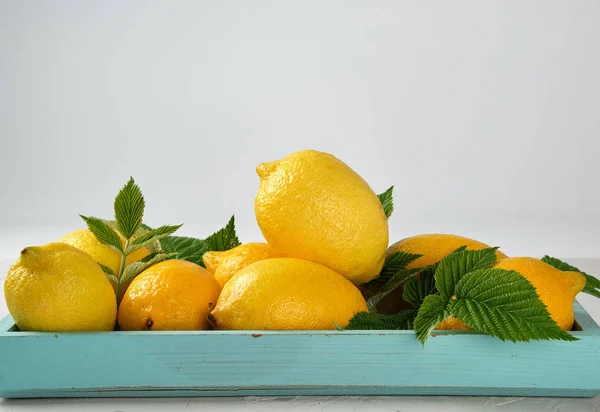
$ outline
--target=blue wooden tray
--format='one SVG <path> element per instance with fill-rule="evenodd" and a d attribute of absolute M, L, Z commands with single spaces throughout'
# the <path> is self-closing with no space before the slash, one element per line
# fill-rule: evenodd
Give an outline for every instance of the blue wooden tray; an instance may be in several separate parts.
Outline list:
<path fill-rule="evenodd" d="M 498 339 L 472 332 L 438 331 L 422 348 L 411 331 L 223 331 L 48 333 L 19 332 L 10 316 L 0 321 L 0 397 L 80 397 L 282 395 L 473 395 L 590 397 L 600 393 L 600 328 L 576 301 L 576 318 L 581 330 L 571 332 L 581 340 L 576 342 L 540 341 L 525 343 L 502 342 Z"/>

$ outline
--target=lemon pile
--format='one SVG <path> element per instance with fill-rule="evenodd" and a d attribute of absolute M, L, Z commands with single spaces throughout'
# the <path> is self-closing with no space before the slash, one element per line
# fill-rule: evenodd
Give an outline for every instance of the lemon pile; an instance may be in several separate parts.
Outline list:
<path fill-rule="evenodd" d="M 260 178 L 260 188 L 255 200 L 255 211 L 258 224 L 268 244 L 261 247 L 245 244 L 223 254 L 221 261 L 212 254 L 205 254 L 204 262 L 221 279 L 228 279 L 212 313 L 214 327 L 226 329 L 334 329 L 336 325 L 344 327 L 355 313 L 368 309 L 365 300 L 356 286 L 378 277 L 384 263 L 388 239 L 388 222 L 377 195 L 355 171 L 331 154 L 310 150 L 295 153 L 273 162 L 257 165 L 257 172 Z"/>
<path fill-rule="evenodd" d="M 256 170 L 260 180 L 260 187 L 254 203 L 257 222 L 266 242 L 246 243 L 229 250 L 206 252 L 202 258 L 206 269 L 194 263 L 173 259 L 152 265 L 127 284 L 118 309 L 114 288 L 97 262 L 119 274 L 120 255 L 109 247 L 102 245 L 89 230 L 76 230 L 66 235 L 58 242 L 39 247 L 26 247 L 8 273 L 4 287 L 8 308 L 20 330 L 44 331 L 112 330 L 117 326 L 123 330 L 190 330 L 211 328 L 241 330 L 324 330 L 345 327 L 356 313 L 367 310 L 367 303 L 358 287 L 378 277 L 387 257 L 398 251 L 422 256 L 409 264 L 408 269 L 433 265 L 462 245 L 471 251 L 490 247 L 476 240 L 448 234 L 427 234 L 406 238 L 388 247 L 388 222 L 380 201 L 367 182 L 346 164 L 330 154 L 312 150 L 295 152 L 279 160 L 258 165 Z M 585 277 L 579 273 L 561 271 L 535 258 L 510 258 L 498 250 L 496 267 L 518 271 L 534 286 L 553 319 L 564 330 L 570 330 L 574 321 L 573 299 L 585 287 Z M 395 313 L 405 307 L 401 286 L 378 304 L 381 313 Z M 454 318 L 449 318 L 437 325 L 437 329 L 470 329 L 467 325 Z M 151 253 L 143 248 L 128 256 L 127 264 L 139 261 Z"/>

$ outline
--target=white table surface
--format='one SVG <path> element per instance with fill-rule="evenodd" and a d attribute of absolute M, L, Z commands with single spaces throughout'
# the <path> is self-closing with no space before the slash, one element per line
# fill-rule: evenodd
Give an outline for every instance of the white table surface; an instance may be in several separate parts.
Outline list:
<path fill-rule="evenodd" d="M 535 412 L 539 411 L 566 412 L 600 411 L 600 395 L 593 398 L 537 398 L 517 397 L 407 396 L 292 396 L 290 397 L 236 397 L 214 398 L 163 398 L 63 399 L 0 399 L 0 411 L 92 411 L 128 412 L 141 411 L 274 411 L 278 410 L 293 411 L 356 411 L 360 410 L 377 411 L 441 411 L 445 412 L 462 411 L 518 411 Z M 570 263 L 591 274 L 600 275 L 600 259 L 567 259 Z M 600 301 L 588 295 L 581 294 L 578 299 L 595 320 L 600 323 Z M 0 262 L 0 282 L 2 284 L 12 261 L 3 258 Z M 3 288 L 0 288 L 0 318 L 8 314 L 4 299 Z"/>

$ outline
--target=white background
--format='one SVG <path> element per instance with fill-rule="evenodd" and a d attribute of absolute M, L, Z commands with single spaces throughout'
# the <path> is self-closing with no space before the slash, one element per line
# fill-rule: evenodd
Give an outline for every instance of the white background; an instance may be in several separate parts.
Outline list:
<path fill-rule="evenodd" d="M 539 256 L 546 253 L 567 258 L 600 258 L 600 1 L 456 1 L 14 1 L 0 0 L 0 258 L 11 260 L 24 245 L 46 243 L 81 225 L 78 213 L 108 218 L 112 213 L 112 198 L 130 175 L 134 176 L 146 194 L 148 224 L 185 223 L 180 234 L 203 237 L 224 225 L 234 213 L 242 242 L 262 239 L 254 218 L 253 199 L 259 185 L 254 166 L 307 147 L 332 152 L 360 173 L 378 193 L 395 184 L 396 212 L 390 221 L 391 241 L 424 232 L 449 232 L 469 236 L 503 248 L 506 254 Z M 599 406 L 596 401 L 485 400 L 487 407 L 583 410 Z M 482 401 L 406 398 L 402 405 L 435 409 L 441 403 L 479 410 Z M 364 399 L 312 400 L 297 409 L 320 410 L 330 406 L 359 406 Z M 143 410 L 147 404 L 140 401 L 109 401 L 99 404 L 108 410 Z M 0 409 L 43 408 L 49 404 L 3 401 Z M 193 401 L 191 406 L 232 406 L 234 401 Z M 369 406 L 386 410 L 393 404 L 371 400 Z M 276 404 L 244 400 L 250 409 Z M 57 408 L 82 406 L 64 401 Z"/>
<path fill-rule="evenodd" d="M 378 193 L 395 184 L 397 212 L 390 222 L 391 240 L 423 232 L 454 232 L 500 246 L 510 255 L 600 256 L 600 18 L 600 2 L 596 1 L 265 1 L 0 1 L 0 224 L 3 234 L 24 243 L 44 243 L 82 225 L 77 213 L 111 217 L 113 196 L 132 174 L 146 193 L 148 224 L 185 223 L 182 234 L 204 237 L 224 224 L 235 213 L 242 241 L 261 240 L 252 209 L 258 182 L 254 166 L 307 147 L 332 152 L 357 170 Z M 19 250 L 3 248 L 5 254 L 13 255 Z"/>

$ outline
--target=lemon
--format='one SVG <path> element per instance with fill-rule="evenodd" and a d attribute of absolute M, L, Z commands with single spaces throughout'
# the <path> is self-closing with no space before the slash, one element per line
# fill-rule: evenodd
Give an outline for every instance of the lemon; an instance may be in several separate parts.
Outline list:
<path fill-rule="evenodd" d="M 367 310 L 366 302 L 357 287 L 341 275 L 322 265 L 313 262 L 292 258 L 274 258 L 256 262 L 240 270 L 224 287 L 211 316 L 217 329 L 250 330 L 324 330 L 335 329 L 335 323 L 342 327 L 346 326 L 351 318 L 358 312 Z"/>
<path fill-rule="evenodd" d="M 474 330 L 463 322 L 451 316 L 436 325 L 435 329 L 440 330 Z"/>
<path fill-rule="evenodd" d="M 425 267 L 436 263 L 446 256 L 460 247 L 466 246 L 467 250 L 478 250 L 491 247 L 486 244 L 476 240 L 452 234 L 422 234 L 403 239 L 390 246 L 387 251 L 387 256 L 397 252 L 402 252 L 423 255 L 406 266 L 408 269 Z M 378 310 L 384 313 L 395 313 L 403 309 L 413 308 L 413 307 L 402 299 L 403 288 L 399 287 L 383 299 L 378 306 Z M 437 324 L 437 329 L 471 329 L 466 324 L 453 319 Z M 507 257 L 504 253 L 496 250 L 496 255 L 498 259 L 503 259 Z"/>
<path fill-rule="evenodd" d="M 9 271 L 5 281 L 4 288 L 7 306 L 17 325 L 22 331 L 113 331 L 117 310 L 115 294 L 110 282 L 98 264 L 86 253 L 70 245 L 56 242 L 41 246 L 26 247 L 21 253 L 19 258 Z"/>
<path fill-rule="evenodd" d="M 408 269 L 415 268 L 419 268 L 434 264 L 438 262 L 443 258 L 460 247 L 466 246 L 467 250 L 478 250 L 491 247 L 486 244 L 479 241 L 464 237 L 451 234 L 423 234 L 400 240 L 389 247 L 387 251 L 388 256 L 396 252 L 402 252 L 423 255 L 406 266 Z M 497 259 L 503 259 L 508 256 L 498 250 L 496 253 Z"/>
<path fill-rule="evenodd" d="M 99 242 L 93 234 L 87 229 L 81 229 L 72 231 L 61 238 L 59 242 L 67 243 L 89 254 L 97 262 L 112 269 L 114 273 L 118 273 L 120 268 L 121 259 L 121 255 L 117 252 L 109 247 Z M 150 253 L 146 247 L 139 249 L 127 256 L 126 264 L 141 260 Z M 122 239 L 124 245 L 124 240 L 121 235 L 117 232 Z"/>
<path fill-rule="evenodd" d="M 541 260 L 529 257 L 515 257 L 505 259 L 496 263 L 495 267 L 497 268 L 516 271 L 526 278 L 535 288 L 541 301 L 545 304 L 552 318 L 560 328 L 566 331 L 572 328 L 574 321 L 574 308 L 573 303 L 577 294 L 582 291 L 585 286 L 586 282 L 585 276 L 577 272 L 572 272 L 562 271 L 541 261 Z"/>
<path fill-rule="evenodd" d="M 190 330 L 207 329 L 209 325 L 207 318 L 209 307 L 216 303 L 220 292 L 220 286 L 213 276 L 207 270 L 196 264 L 182 260 L 168 260 L 153 265 L 138 275 L 131 283 L 125 293 L 118 312 L 118 325 L 123 330 Z"/>
<path fill-rule="evenodd" d="M 384 263 L 388 237 L 388 223 L 378 198 L 366 182 L 353 170 L 331 154 L 310 150 L 290 154 L 281 160 L 257 165 L 257 172 L 261 180 L 260 188 L 255 200 L 256 217 L 261 230 L 268 243 L 285 256 L 303 259 L 322 264 L 343 275 L 355 284 L 362 284 L 377 277 Z"/>
<path fill-rule="evenodd" d="M 211 251 L 204 253 L 202 258 L 207 270 L 211 271 L 222 288 L 236 272 L 254 262 L 280 256 L 271 246 L 263 242 L 254 242 L 252 243 L 245 243 L 227 251 Z"/>

